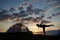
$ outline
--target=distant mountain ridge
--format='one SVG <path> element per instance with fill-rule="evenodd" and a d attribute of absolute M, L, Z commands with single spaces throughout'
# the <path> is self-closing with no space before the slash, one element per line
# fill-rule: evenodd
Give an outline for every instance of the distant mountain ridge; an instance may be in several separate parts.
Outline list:
<path fill-rule="evenodd" d="M 59 35 L 60 34 L 60 30 L 49 30 L 51 31 L 46 31 L 46 35 Z"/>

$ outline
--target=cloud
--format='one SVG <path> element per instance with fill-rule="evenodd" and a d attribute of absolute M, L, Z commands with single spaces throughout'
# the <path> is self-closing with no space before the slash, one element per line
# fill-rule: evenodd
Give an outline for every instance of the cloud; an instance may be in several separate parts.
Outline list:
<path fill-rule="evenodd" d="M 21 15 L 17 13 L 14 13 L 11 18 L 11 20 L 15 20 L 14 19 L 17 21 L 21 19 L 19 18 L 23 18 L 21 21 L 25 20 L 24 19 L 24 17 L 29 16 L 26 14 L 21 14 Z"/>
<path fill-rule="evenodd" d="M 32 11 L 32 4 L 28 4 L 30 5 L 27 7 L 26 13 L 29 13 L 29 15 Z"/>
<path fill-rule="evenodd" d="M 22 17 L 25 17 L 29 15 L 25 13 L 25 10 L 22 10 L 18 13 L 14 12 L 16 13 L 12 13 L 12 15 L 11 19 Z"/>
<path fill-rule="evenodd" d="M 24 8 L 27 4 L 27 2 L 26 1 L 28 0 L 25 0 L 21 5 L 20 4 L 19 10 L 25 9 Z"/>
<path fill-rule="evenodd" d="M 19 12 L 21 16 L 22 15 L 25 14 L 25 11 L 23 10 Z"/>
<path fill-rule="evenodd" d="M 0 8 L 0 12 L 4 9 Z"/>
<path fill-rule="evenodd" d="M 23 1 L 27 1 L 29 0 L 25 0 Z"/>
<path fill-rule="evenodd" d="M 19 22 L 23 22 L 27 21 L 29 23 L 33 23 L 38 22 L 44 18 L 45 16 L 46 15 L 42 14 L 38 17 L 34 18 L 36 17 L 29 16 L 29 14 L 26 14 L 24 10 L 23 10 L 17 14 L 20 16 L 18 18 L 17 16 L 17 20 L 16 18 L 14 22 L 21 21 Z M 19 18 L 23 17 L 22 18 L 22 19 Z M 28 16 L 30 17 L 27 17 Z M 25 17 L 26 17 L 26 18 L 25 19 Z"/>
<path fill-rule="evenodd" d="M 39 1 L 37 0 L 33 0 L 34 3 L 37 3 Z"/>
<path fill-rule="evenodd" d="M 25 10 L 23 10 L 18 13 L 19 17 L 25 17 L 29 15 L 30 14 L 27 14 Z"/>
<path fill-rule="evenodd" d="M 43 11 L 45 10 L 36 8 L 31 11 L 35 12 L 35 14 L 40 14 L 40 12 L 45 12 Z"/>
<path fill-rule="evenodd" d="M 3 14 L 1 13 L 1 16 L 5 16 L 6 17 L 6 15 L 9 15 L 7 16 L 8 17 L 8 16 L 11 16 L 11 18 L 10 18 L 11 20 L 17 18 L 16 20 L 19 20 L 19 18 L 23 17 L 24 19 L 21 20 L 22 21 L 22 20 L 33 21 L 33 22 L 38 22 L 43 19 L 46 16 L 40 12 L 41 12 L 49 13 L 51 11 L 49 10 L 45 12 L 45 10 L 42 9 L 38 9 L 38 8 L 32 9 L 33 5 L 31 4 L 29 4 L 26 11 L 21 9 L 24 9 L 25 6 L 27 5 L 26 1 L 28 1 L 28 0 L 24 0 L 25 2 L 22 3 L 19 8 L 20 9 L 19 13 L 17 13 L 15 12 L 17 10 L 13 7 L 10 8 L 9 11 L 13 12 L 12 15 L 9 14 L 6 14 L 6 15 L 2 15 L 5 14 L 5 12 Z M 25 17 L 29 16 L 31 13 L 36 15 L 40 15 L 40 16 L 35 18 L 33 17 L 24 18 Z M 48 17 L 48 18 L 51 18 L 51 17 Z M 37 0 L 35 0 L 36 2 Z M 28 13 L 28 12 L 30 12 Z M 30 14 L 29 13 L 30 13 Z M 41 14 L 41 15 L 40 14 Z"/>
<path fill-rule="evenodd" d="M 42 24 L 51 23 L 51 21 L 46 20 L 42 20 L 41 22 Z"/>
<path fill-rule="evenodd" d="M 53 16 L 49 16 L 48 18 L 47 16 L 47 19 L 51 19 L 52 17 Z"/>
<path fill-rule="evenodd" d="M 52 14 L 52 16 L 56 16 L 56 14 Z"/>
<path fill-rule="evenodd" d="M 13 7 L 12 6 L 9 10 L 9 11 L 14 12 L 17 10 Z"/>
<path fill-rule="evenodd" d="M 55 9 L 59 7 L 60 7 L 60 5 L 54 5 L 56 6 L 52 6 L 49 10 L 45 11 L 45 14 L 48 15 L 49 15 L 50 12 Z M 57 14 L 51 14 L 52 17 L 51 18 L 54 16 L 57 16 Z M 48 18 L 49 18 L 49 17 L 48 16 Z"/>
<path fill-rule="evenodd" d="M 0 16 L 1 15 L 8 13 L 8 10 L 1 10 L 0 12 Z"/>
<path fill-rule="evenodd" d="M 15 12 L 15 13 L 10 14 L 10 12 L 8 11 L 13 11 L 11 12 L 17 11 L 13 8 L 9 9 L 11 10 L 7 10 L 2 9 L 0 12 L 0 21 L 8 20 L 9 19 L 13 19 L 17 17 L 18 17 L 19 14 Z"/>
<path fill-rule="evenodd" d="M 36 17 L 34 20 L 34 22 L 38 22 L 42 19 L 40 17 Z"/>
<path fill-rule="evenodd" d="M 12 16 L 16 18 L 17 17 L 20 15 L 17 13 L 13 13 Z"/>
<path fill-rule="evenodd" d="M 40 20 L 41 20 L 45 17 L 43 16 L 39 17 L 34 18 L 34 22 L 40 22 Z"/>
<path fill-rule="evenodd" d="M 47 19 L 51 19 L 53 17 L 60 15 L 60 12 L 59 12 L 55 14 L 51 14 L 51 16 L 47 17 Z"/>
<path fill-rule="evenodd" d="M 24 6 L 28 5 L 27 4 L 27 1 L 25 1 L 21 4 Z"/>
<path fill-rule="evenodd" d="M 24 6 L 22 5 L 20 5 L 19 10 L 25 9 L 24 8 Z"/>
<path fill-rule="evenodd" d="M 55 15 L 60 15 L 60 12 L 59 12 Z"/>
<path fill-rule="evenodd" d="M 52 14 L 52 16 L 56 16 L 60 15 L 60 12 L 59 12 L 55 14 Z"/>
<path fill-rule="evenodd" d="M 14 17 L 13 22 L 24 22 L 24 18 L 22 17 L 17 17 L 19 18 L 15 18 Z"/>
<path fill-rule="evenodd" d="M 1 10 L 0 13 L 0 21 L 6 20 L 7 19 L 11 17 L 10 13 L 9 15 L 8 12 L 9 14 L 8 10 Z"/>
<path fill-rule="evenodd" d="M 29 22 L 29 21 L 33 21 L 35 19 L 33 17 L 30 17 L 23 19 L 26 20 Z"/>
<path fill-rule="evenodd" d="M 20 18 L 17 18 L 15 22 L 20 21 L 21 22 L 32 23 L 38 22 L 39 20 L 38 21 L 39 18 L 27 17 L 29 18 L 18 17 Z"/>
<path fill-rule="evenodd" d="M 5 14 L 0 16 L 0 21 L 4 21 L 10 19 L 11 17 L 11 15 L 9 14 Z"/>
<path fill-rule="evenodd" d="M 45 0 L 48 1 L 48 4 L 52 6 L 45 12 L 47 16 L 48 14 L 49 13 L 53 10 L 59 7 L 60 7 L 60 0 Z M 51 4 L 49 4 L 49 3 L 50 3 Z"/>

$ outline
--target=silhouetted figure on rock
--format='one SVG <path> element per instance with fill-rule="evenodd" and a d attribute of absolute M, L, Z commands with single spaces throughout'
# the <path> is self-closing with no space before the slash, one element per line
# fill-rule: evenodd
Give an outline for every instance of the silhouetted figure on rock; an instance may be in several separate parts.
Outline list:
<path fill-rule="evenodd" d="M 53 26 L 55 25 L 50 25 L 40 24 L 35 25 L 42 28 L 43 28 L 43 32 L 45 36 L 45 27 L 48 27 Z"/>
<path fill-rule="evenodd" d="M 30 32 L 29 30 L 26 26 L 20 23 L 18 23 L 10 27 L 7 31 L 7 33 L 14 32 L 24 32 L 31 33 L 32 34 L 31 30 Z"/>

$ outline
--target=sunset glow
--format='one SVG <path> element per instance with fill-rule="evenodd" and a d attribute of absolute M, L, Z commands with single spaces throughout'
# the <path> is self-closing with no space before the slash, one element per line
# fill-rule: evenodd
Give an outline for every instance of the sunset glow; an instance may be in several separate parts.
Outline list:
<path fill-rule="evenodd" d="M 43 34 L 43 27 L 44 27 L 46 32 L 48 31 L 52 31 L 51 30 L 55 32 L 55 30 L 60 30 L 60 0 L 3 0 L 5 1 L 0 0 L 0 32 L 6 32 L 9 28 L 18 23 L 20 23 L 27 27 L 29 31 L 32 31 L 34 35 L 35 34 Z M 40 27 L 42 24 L 45 26 Z M 47 28 L 46 25 L 49 25 Z M 38 23 L 39 27 L 37 25 Z M 53 25 L 55 26 L 50 26 Z M 24 29 L 23 27 L 22 29 Z M 40 26 L 40 24 L 41 24 L 41 25 Z M 20 26 L 20 25 L 19 24 L 19 26 Z"/>

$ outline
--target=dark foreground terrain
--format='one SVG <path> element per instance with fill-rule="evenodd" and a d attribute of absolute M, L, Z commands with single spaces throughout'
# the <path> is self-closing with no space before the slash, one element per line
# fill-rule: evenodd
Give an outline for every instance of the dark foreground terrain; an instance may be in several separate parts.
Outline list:
<path fill-rule="evenodd" d="M 16 39 L 23 40 L 59 40 L 60 36 L 59 38 L 59 34 L 58 36 L 49 36 L 45 35 L 47 36 L 41 35 L 35 35 L 27 33 L 24 33 L 20 32 L 22 33 L 0 33 L 0 39 L 6 39 L 4 40 L 9 39 L 7 40 L 11 39 L 9 40 L 16 40 L 14 39 L 18 40 Z"/>

